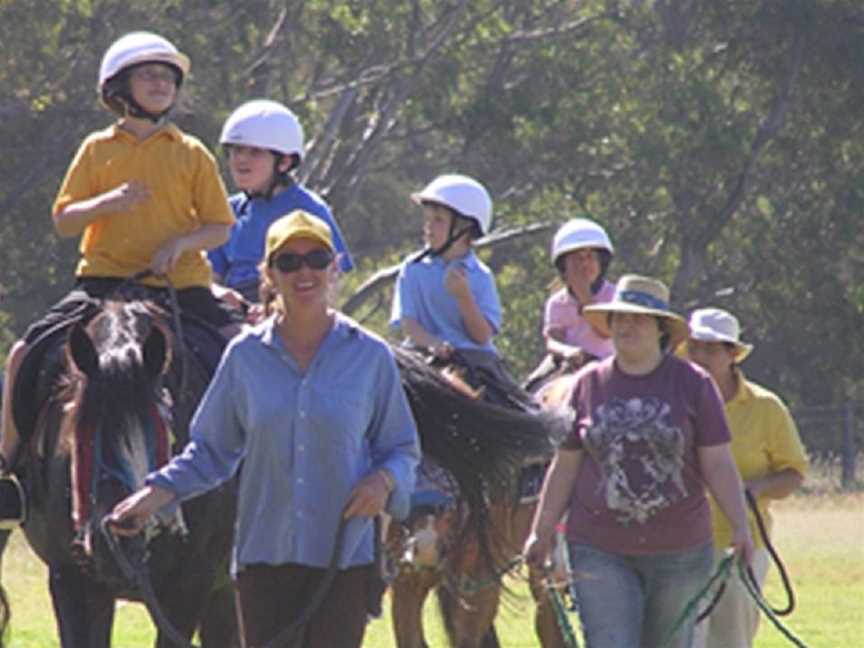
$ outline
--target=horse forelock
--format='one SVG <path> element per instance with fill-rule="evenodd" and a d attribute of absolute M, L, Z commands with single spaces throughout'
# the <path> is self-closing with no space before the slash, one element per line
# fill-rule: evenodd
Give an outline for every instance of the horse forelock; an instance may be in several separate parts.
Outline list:
<path fill-rule="evenodd" d="M 143 343 L 154 325 L 152 310 L 133 303 L 107 302 L 103 311 L 94 317 L 85 329 L 98 358 L 98 370 L 87 375 L 73 369 L 67 378 L 63 397 L 66 401 L 62 438 L 67 447 L 73 447 L 77 439 L 99 440 L 102 460 L 119 466 L 128 477 L 131 485 L 140 486 L 144 476 L 152 467 L 150 463 L 154 441 L 147 438 L 157 433 L 156 417 L 162 404 L 162 392 L 159 388 L 161 376 L 150 374 L 143 365 Z"/>

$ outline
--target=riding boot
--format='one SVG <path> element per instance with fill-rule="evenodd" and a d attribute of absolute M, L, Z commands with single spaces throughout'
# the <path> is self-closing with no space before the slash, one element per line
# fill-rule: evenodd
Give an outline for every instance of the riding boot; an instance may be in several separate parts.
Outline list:
<path fill-rule="evenodd" d="M 24 490 L 16 476 L 10 472 L 5 474 L 0 474 L 0 529 L 11 529 L 15 528 L 24 522 L 26 518 L 26 496 Z"/>

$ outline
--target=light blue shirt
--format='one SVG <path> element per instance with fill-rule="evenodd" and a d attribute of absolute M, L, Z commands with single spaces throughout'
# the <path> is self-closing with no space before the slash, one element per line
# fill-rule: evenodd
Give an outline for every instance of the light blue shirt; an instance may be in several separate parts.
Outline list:
<path fill-rule="evenodd" d="M 301 209 L 322 219 L 330 227 L 335 249 L 340 255 L 339 266 L 344 273 L 350 271 L 354 265 L 339 227 L 326 203 L 315 193 L 298 184 L 293 184 L 269 200 L 262 198 L 250 199 L 243 193 L 232 195 L 229 200 L 236 218 L 228 241 L 222 245 L 209 251 L 208 256 L 214 272 L 222 278 L 222 284 L 231 288 L 237 288 L 257 282 L 260 278 L 258 267 L 264 256 L 267 230 L 275 220 L 297 209 Z"/>
<path fill-rule="evenodd" d="M 466 256 L 452 261 L 445 261 L 439 256 L 428 256 L 419 262 L 413 262 L 410 257 L 402 264 L 396 283 L 390 321 L 391 326 L 398 327 L 403 317 L 415 319 L 427 332 L 444 340 L 457 349 L 469 349 L 497 353 L 491 339 L 485 344 L 478 344 L 468 334 L 456 299 L 445 286 L 446 273 L 452 267 L 461 267 L 465 269 L 470 289 L 479 309 L 496 333 L 501 327 L 501 307 L 494 277 L 491 270 L 470 250 Z"/>
<path fill-rule="evenodd" d="M 339 313 L 306 372 L 300 370 L 274 327 L 274 317 L 232 339 L 191 423 L 190 440 L 183 452 L 148 478 L 147 483 L 170 490 L 182 501 L 196 496 L 231 478 L 241 464 L 232 571 L 254 563 L 279 564 L 292 563 L 325 568 L 329 563 L 341 514 L 350 493 L 360 479 L 379 468 L 388 468 L 396 483 L 386 508 L 396 518 L 406 517 L 420 453 L 416 427 L 388 344 Z M 373 526 L 370 518 L 353 518 L 346 527 L 340 568 L 373 562 Z"/>

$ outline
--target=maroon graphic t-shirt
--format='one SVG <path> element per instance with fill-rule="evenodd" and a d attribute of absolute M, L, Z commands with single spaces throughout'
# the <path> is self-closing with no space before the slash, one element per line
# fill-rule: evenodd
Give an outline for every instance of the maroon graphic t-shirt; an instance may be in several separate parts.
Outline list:
<path fill-rule="evenodd" d="M 631 375 L 618 370 L 613 357 L 594 364 L 580 373 L 575 382 L 572 403 L 576 415 L 573 430 L 564 447 L 584 451 L 569 511 L 567 534 L 570 541 L 589 545 L 606 552 L 635 555 L 682 551 L 700 546 L 711 539 L 710 513 L 697 451 L 698 447 L 729 443 L 730 435 L 720 395 L 712 379 L 703 369 L 667 354 L 657 369 L 647 375 Z"/>

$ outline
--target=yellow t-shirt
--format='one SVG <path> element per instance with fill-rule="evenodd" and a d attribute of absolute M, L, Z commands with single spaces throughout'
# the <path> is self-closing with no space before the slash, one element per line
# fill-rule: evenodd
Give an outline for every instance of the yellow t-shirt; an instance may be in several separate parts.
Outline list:
<path fill-rule="evenodd" d="M 234 218 L 214 157 L 199 140 L 182 132 L 170 123 L 144 140 L 139 140 L 116 125 L 89 135 L 82 144 L 68 170 L 53 207 L 53 213 L 57 214 L 69 204 L 91 198 L 133 180 L 146 184 L 151 193 L 150 199 L 123 212 L 106 213 L 85 228 L 79 248 L 82 256 L 75 273 L 80 276 L 126 278 L 146 269 L 158 249 L 168 240 L 191 232 L 207 224 L 233 224 Z M 211 270 L 205 251 L 184 252 L 168 277 L 175 288 L 211 285 Z M 163 285 L 159 279 L 151 278 L 144 283 Z"/>
<path fill-rule="evenodd" d="M 786 406 L 773 392 L 746 380 L 743 373 L 738 370 L 739 387 L 734 397 L 725 404 L 725 410 L 732 436 L 731 453 L 744 481 L 788 469 L 793 469 L 804 476 L 808 467 L 808 461 L 795 424 Z M 718 550 L 728 547 L 732 536 L 731 525 L 714 500 L 710 497 L 715 546 Z M 757 505 L 770 534 L 772 522 L 768 508 L 770 500 L 759 497 Z M 754 517 L 748 508 L 748 516 L 753 537 L 757 546 L 762 546 Z"/>

